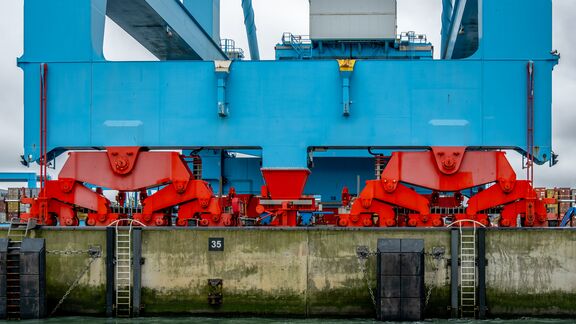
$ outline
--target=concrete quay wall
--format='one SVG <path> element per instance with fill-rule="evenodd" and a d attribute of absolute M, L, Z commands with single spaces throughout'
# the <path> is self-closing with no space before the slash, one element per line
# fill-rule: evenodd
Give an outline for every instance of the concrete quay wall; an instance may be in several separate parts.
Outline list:
<path fill-rule="evenodd" d="M 428 318 L 449 317 L 450 293 L 450 229 L 278 229 L 274 228 L 240 229 L 173 229 L 145 228 L 142 232 L 142 253 L 144 260 L 142 268 L 142 315 L 182 314 L 234 314 L 307 317 L 324 316 L 351 317 L 374 317 L 374 309 L 367 285 L 376 286 L 375 256 L 370 256 L 364 273 L 355 252 L 358 246 L 366 246 L 374 252 L 378 238 L 416 238 L 425 240 L 426 258 L 426 290 L 431 289 L 430 300 L 425 312 Z M 486 273 L 488 316 L 495 317 L 541 316 L 560 317 L 576 317 L 576 231 L 551 229 L 507 230 L 489 229 L 486 234 L 486 256 L 488 263 Z M 75 279 L 89 264 L 88 254 L 77 252 L 86 250 L 91 246 L 101 246 L 103 254 L 92 263 L 78 285 L 61 306 L 61 312 L 67 314 L 104 315 L 106 306 L 106 231 L 102 229 L 74 228 L 44 228 L 32 232 L 32 237 L 45 238 L 47 250 L 47 273 L 48 311 L 52 309 Z M 219 306 L 208 305 L 208 279 L 223 279 L 223 303 Z M 217 252 L 208 249 L 209 238 L 224 238 L 224 250 Z M 442 259 L 433 259 L 432 252 L 439 249 L 446 251 Z"/>

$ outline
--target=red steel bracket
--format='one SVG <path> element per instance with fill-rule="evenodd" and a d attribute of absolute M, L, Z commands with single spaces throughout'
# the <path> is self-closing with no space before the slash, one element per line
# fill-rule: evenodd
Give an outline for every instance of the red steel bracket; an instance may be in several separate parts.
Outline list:
<path fill-rule="evenodd" d="M 142 148 L 140 147 L 107 147 L 107 153 L 112 171 L 120 175 L 125 175 L 131 173 L 135 165 L 138 154 Z"/>
<path fill-rule="evenodd" d="M 45 225 L 56 225 L 55 220 L 57 217 L 61 226 L 74 226 L 78 225 L 78 219 L 74 207 L 79 207 L 94 211 L 96 215 L 107 215 L 109 212 L 109 203 L 108 199 L 71 179 L 60 179 L 58 180 L 50 180 L 45 183 L 44 194 L 44 198 L 33 199 L 29 198 L 23 199 L 22 203 L 27 203 L 31 204 L 30 213 L 22 218 L 35 218 L 39 220 Z M 48 210 L 48 216 L 42 220 L 42 210 Z"/>
<path fill-rule="evenodd" d="M 505 206 L 501 214 L 501 218 L 499 224 L 502 227 L 517 227 L 517 218 L 519 214 L 523 220 L 523 227 L 547 227 L 547 214 L 546 205 L 541 201 L 535 199 L 531 200 L 523 200 L 515 202 Z"/>
<path fill-rule="evenodd" d="M 201 214 L 208 214 L 212 217 L 216 217 L 220 218 L 221 211 L 218 200 L 214 196 L 207 182 L 199 180 L 191 180 L 184 192 L 180 193 L 175 186 L 167 186 L 144 200 L 143 204 L 144 208 L 141 214 L 135 214 L 133 218 L 137 219 L 147 225 L 160 226 L 167 225 L 168 220 L 162 211 L 173 206 L 180 206 L 178 214 L 177 226 L 186 226 L 189 219 L 192 219 Z M 219 219 L 213 222 L 219 222 Z"/>
<path fill-rule="evenodd" d="M 530 183 L 525 180 L 516 181 L 515 185 L 511 191 L 506 191 L 500 186 L 494 185 L 489 188 L 482 191 L 472 197 L 468 201 L 468 206 L 466 210 L 466 214 L 472 216 L 477 214 L 482 211 L 495 207 L 507 204 L 523 199 L 535 199 L 536 195 Z"/>
<path fill-rule="evenodd" d="M 382 175 L 381 180 L 387 192 L 394 192 L 398 183 L 402 182 L 441 192 L 454 192 L 498 181 L 506 190 L 510 190 L 516 178 L 515 172 L 507 160 L 504 152 L 492 152 L 470 151 L 466 152 L 464 148 L 457 148 L 451 147 L 447 148 L 435 147 L 432 151 L 420 152 L 394 152 Z"/>

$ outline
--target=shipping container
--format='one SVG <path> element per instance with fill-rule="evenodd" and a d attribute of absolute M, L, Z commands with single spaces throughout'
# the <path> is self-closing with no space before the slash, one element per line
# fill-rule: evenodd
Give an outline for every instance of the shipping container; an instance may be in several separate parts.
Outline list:
<path fill-rule="evenodd" d="M 20 215 L 18 214 L 20 213 L 14 212 L 7 212 L 6 215 L 6 219 L 8 223 L 10 220 L 15 218 L 18 219 Z"/>
<path fill-rule="evenodd" d="M 19 211 L 20 205 L 19 201 L 8 201 L 7 204 L 7 209 L 8 213 L 16 213 Z"/>
<path fill-rule="evenodd" d="M 571 198 L 571 189 L 569 188 L 559 188 L 558 191 L 558 199 L 561 200 L 570 200 Z"/>
<path fill-rule="evenodd" d="M 8 191 L 7 199 L 12 200 L 18 200 L 20 196 L 20 194 L 21 188 L 9 188 Z"/>
<path fill-rule="evenodd" d="M 560 217 L 563 217 L 568 211 L 571 207 L 571 204 L 568 202 L 563 202 L 559 204 L 559 213 Z"/>
<path fill-rule="evenodd" d="M 397 0 L 310 0 L 310 38 L 314 40 L 392 40 L 396 38 L 397 18 Z"/>
<path fill-rule="evenodd" d="M 559 208 L 558 204 L 548 204 L 547 207 L 547 212 L 549 216 L 548 219 L 552 215 L 553 218 L 558 218 L 558 208 Z"/>

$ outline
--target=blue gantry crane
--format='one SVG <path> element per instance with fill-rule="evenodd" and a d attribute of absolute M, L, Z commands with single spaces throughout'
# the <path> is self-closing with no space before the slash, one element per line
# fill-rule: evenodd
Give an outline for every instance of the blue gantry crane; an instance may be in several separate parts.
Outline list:
<path fill-rule="evenodd" d="M 276 60 L 260 60 L 254 12 L 251 1 L 241 1 L 251 56 L 250 62 L 220 46 L 219 0 L 25 0 L 25 50 L 18 62 L 25 74 L 25 159 L 43 164 L 65 152 L 74 150 L 60 178 L 67 186 L 47 184 L 44 198 L 90 209 L 101 226 L 116 217 L 130 217 L 111 212 L 101 193 L 79 189 L 85 183 L 126 192 L 174 186 L 175 194 L 142 196 L 142 205 L 153 206 L 139 216 L 146 223 L 167 225 L 166 210 L 177 206 L 183 225 L 195 219 L 200 225 L 229 226 L 240 223 L 239 219 L 268 214 L 277 216 L 277 225 L 297 225 L 298 213 L 321 212 L 322 206 L 329 206 L 339 226 L 439 226 L 439 219 L 448 213 L 442 208 L 461 208 L 455 217 L 486 221 L 482 213 L 497 207 L 506 215 L 524 214 L 527 226 L 538 226 L 543 204 L 535 198 L 529 176 L 527 182 L 518 181 L 500 150 L 515 150 L 527 158 L 528 167 L 554 160 L 551 142 L 551 97 L 552 71 L 560 56 L 552 51 L 552 2 L 548 0 L 438 0 L 443 5 L 441 59 L 433 59 L 434 48 L 424 35 L 396 30 L 397 0 L 328 1 L 310 0 L 310 35 L 284 34 L 276 49 Z M 104 17 L 108 16 L 161 61 L 155 62 L 109 62 L 103 56 Z M 465 206 L 461 198 L 464 192 L 491 183 L 499 184 L 485 193 Z M 149 172 L 147 161 L 164 161 L 165 172 Z M 184 158 L 169 157 L 163 150 L 182 150 Z M 39 204 L 31 213 L 37 217 L 51 206 Z M 189 192 L 186 198 L 179 197 L 193 187 L 203 192 L 202 198 Z M 188 176 L 181 172 L 179 159 L 191 169 Z M 84 154 L 95 154 L 93 159 L 82 159 Z"/>

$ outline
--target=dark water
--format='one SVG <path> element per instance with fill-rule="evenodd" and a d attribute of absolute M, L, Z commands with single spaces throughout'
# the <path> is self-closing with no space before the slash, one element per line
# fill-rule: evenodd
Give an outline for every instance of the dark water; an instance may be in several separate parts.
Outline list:
<path fill-rule="evenodd" d="M 232 318 L 186 317 L 139 318 L 137 319 L 114 319 L 90 317 L 60 317 L 41 320 L 30 320 L 17 322 L 26 324 L 39 323 L 85 323 L 89 324 L 104 323 L 132 324 L 137 323 L 147 324 L 156 323 L 213 323 L 234 324 L 265 323 L 292 323 L 301 324 L 332 323 L 337 324 L 352 323 L 356 324 L 371 323 L 381 323 L 373 320 L 363 319 L 302 319 L 260 318 Z M 501 324 L 510 323 L 547 324 L 560 323 L 564 324 L 571 323 L 576 323 L 575 319 L 543 319 L 523 318 L 514 320 L 489 320 L 485 321 L 463 320 L 429 320 L 422 322 L 417 322 L 424 324 L 429 323 L 452 324 Z M 14 321 L 10 322 L 0 321 L 0 323 L 15 323 Z"/>

